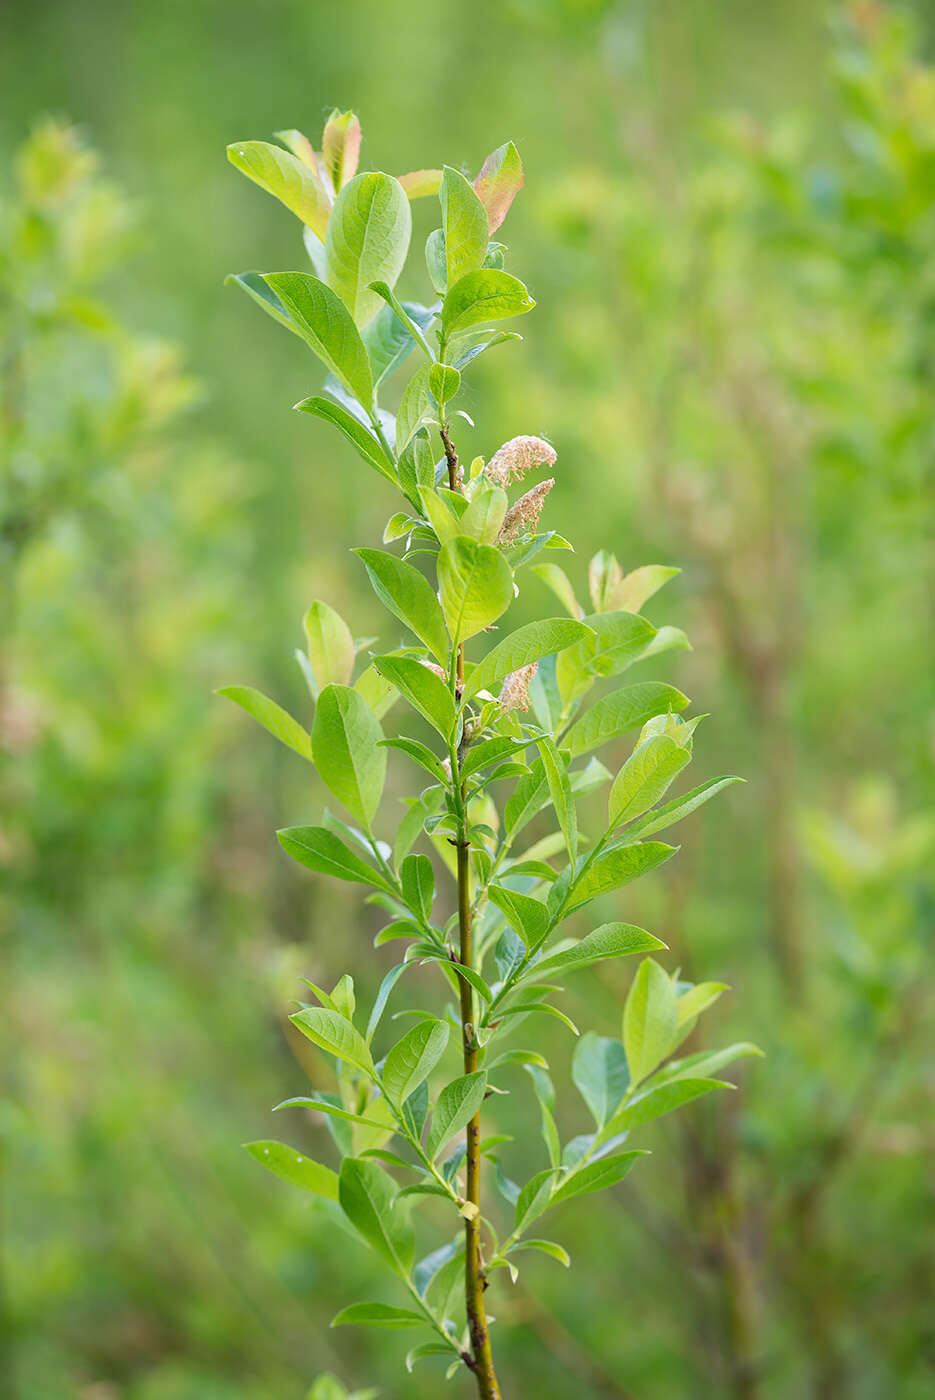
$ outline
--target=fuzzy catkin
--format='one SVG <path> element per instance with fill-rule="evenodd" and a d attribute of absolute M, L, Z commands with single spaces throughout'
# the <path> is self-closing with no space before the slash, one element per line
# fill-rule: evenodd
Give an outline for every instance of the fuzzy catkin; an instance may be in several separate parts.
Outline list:
<path fill-rule="evenodd" d="M 554 465 L 557 455 L 555 449 L 543 439 L 535 436 L 519 436 L 503 444 L 485 466 L 485 475 L 490 482 L 505 489 L 512 482 L 519 481 L 531 470 Z"/>

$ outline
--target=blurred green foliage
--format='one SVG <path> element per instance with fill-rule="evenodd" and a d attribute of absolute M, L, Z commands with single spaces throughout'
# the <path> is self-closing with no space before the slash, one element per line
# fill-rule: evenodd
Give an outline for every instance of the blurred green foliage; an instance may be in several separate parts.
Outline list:
<path fill-rule="evenodd" d="M 509 1308 L 515 1338 L 502 1359 L 506 1384 L 551 1396 L 920 1397 L 932 1391 L 931 1067 L 933 878 L 933 398 L 935 80 L 905 11 L 863 0 L 826 29 L 820 7 L 541 0 L 409 7 L 404 18 L 369 0 L 335 20 L 321 5 L 243 3 L 133 7 L 55 3 L 5 9 L 0 36 L 0 543 L 2 568 L 0 826 L 3 1029 L 3 1394 L 41 1400 L 227 1400 L 304 1394 L 319 1370 L 396 1393 L 399 1342 L 327 1333 L 329 1316 L 366 1283 L 366 1264 L 236 1146 L 271 1129 L 267 1109 L 310 1063 L 279 1021 L 298 972 L 322 981 L 371 942 L 353 897 L 303 881 L 273 847 L 272 826 L 309 815 L 293 766 L 209 696 L 212 686 L 243 676 L 301 709 L 303 680 L 279 647 L 314 594 L 331 598 L 365 636 L 374 613 L 339 547 L 374 531 L 386 508 L 357 461 L 285 407 L 308 391 L 291 345 L 219 286 L 228 266 L 305 266 L 291 220 L 248 190 L 221 158 L 230 135 L 308 124 L 333 102 L 361 106 L 372 166 L 429 167 L 453 147 L 471 167 L 499 139 L 521 142 L 529 183 L 511 218 L 537 305 L 507 389 L 479 374 L 492 440 L 464 437 L 468 456 L 519 432 L 547 431 L 559 450 L 557 483 L 583 549 L 610 538 L 625 568 L 653 559 L 682 563 L 681 621 L 699 645 L 671 679 L 715 708 L 706 754 L 752 780 L 690 834 L 675 883 L 639 889 L 625 915 L 658 930 L 698 978 L 726 969 L 767 1053 L 725 1109 L 700 1104 L 683 1128 L 656 1131 L 652 1204 L 632 1185 L 574 1215 L 576 1291 L 547 1259 L 526 1265 Z M 85 124 L 132 195 L 132 206 L 69 128 L 37 119 L 63 107 Z M 576 991 L 613 1026 L 621 985 L 596 973 Z M 186 346 L 185 355 L 138 335 L 141 325 Z M 406 1394 L 435 1395 L 436 1378 L 413 1375 Z M 734 1029 L 722 1001 L 712 1040 Z M 535 1150 L 515 1144 L 517 1171 Z"/>

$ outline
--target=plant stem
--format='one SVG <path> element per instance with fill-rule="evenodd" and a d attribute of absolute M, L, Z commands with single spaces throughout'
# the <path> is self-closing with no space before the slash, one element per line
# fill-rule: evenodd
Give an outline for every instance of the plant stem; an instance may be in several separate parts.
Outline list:
<path fill-rule="evenodd" d="M 471 1366 L 481 1400 L 500 1400 L 500 1390 L 493 1364 L 484 1297 L 486 1278 L 481 1252 L 480 1182 L 481 1164 L 480 1142 L 481 1138 L 480 1111 L 466 1127 L 466 1201 L 469 1214 L 465 1216 L 465 1300 L 472 1359 Z M 466 784 L 460 776 L 465 746 L 463 738 L 456 754 L 457 768 L 452 763 L 452 780 L 459 792 L 459 825 L 457 845 L 457 874 L 459 937 L 459 960 L 462 966 L 473 969 L 472 915 L 470 887 L 470 844 L 465 806 Z M 461 977 L 459 984 L 464 1073 L 471 1074 L 478 1069 L 478 1049 L 474 1019 L 472 987 Z M 450 490 L 460 490 L 460 474 L 457 455 L 446 424 L 440 430 L 446 458 Z M 459 702 L 464 681 L 464 644 L 458 643 L 456 663 L 456 697 Z"/>

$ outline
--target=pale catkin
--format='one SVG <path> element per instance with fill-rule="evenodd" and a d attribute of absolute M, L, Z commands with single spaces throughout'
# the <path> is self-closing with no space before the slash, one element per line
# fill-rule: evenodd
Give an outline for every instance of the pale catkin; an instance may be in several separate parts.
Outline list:
<path fill-rule="evenodd" d="M 529 709 L 529 686 L 537 671 L 538 661 L 509 674 L 503 682 L 499 698 L 499 705 L 506 710 L 521 710 L 525 711 Z"/>
<path fill-rule="evenodd" d="M 485 466 L 485 475 L 490 482 L 505 489 L 513 482 L 521 480 L 531 470 L 554 465 L 557 457 L 555 449 L 541 437 L 524 435 L 512 439 L 501 446 Z"/>
<path fill-rule="evenodd" d="M 510 544 L 521 535 L 535 531 L 546 497 L 554 485 L 555 478 L 549 478 L 539 483 L 521 497 L 517 501 L 506 513 L 501 528 L 498 542 L 502 544 Z"/>

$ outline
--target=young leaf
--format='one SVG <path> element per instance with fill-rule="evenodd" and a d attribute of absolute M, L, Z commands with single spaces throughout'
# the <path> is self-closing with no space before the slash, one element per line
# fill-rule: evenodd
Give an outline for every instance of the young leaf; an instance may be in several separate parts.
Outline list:
<path fill-rule="evenodd" d="M 574 886 L 567 907 L 568 912 L 578 908 L 593 898 L 609 893 L 655 868 L 676 853 L 677 848 L 656 842 L 642 842 L 613 849 L 596 861 Z"/>
<path fill-rule="evenodd" d="M 574 971 L 601 960 L 664 948 L 665 944 L 644 930 L 626 923 L 608 923 L 597 928 L 573 946 L 538 962 L 529 970 L 529 975 L 548 975 L 559 972 Z"/>
<path fill-rule="evenodd" d="M 621 579 L 614 589 L 612 607 L 637 614 L 643 605 L 667 582 L 681 572 L 678 568 L 656 565 L 646 565 L 631 571 Z"/>
<path fill-rule="evenodd" d="M 691 750 L 665 733 L 650 738 L 639 745 L 620 769 L 609 795 L 608 808 L 608 829 L 613 830 L 618 826 L 641 815 L 658 801 L 678 774 L 691 761 Z"/>
<path fill-rule="evenodd" d="M 464 698 L 469 700 L 483 689 L 494 693 L 507 675 L 547 656 L 565 649 L 586 635 L 587 631 L 583 624 L 571 619 L 555 618 L 531 623 L 521 627 L 495 645 L 473 670 L 465 685 Z"/>
<path fill-rule="evenodd" d="M 408 1277 L 414 1253 L 414 1236 L 405 1211 L 395 1204 L 396 1188 L 390 1177 L 371 1160 L 346 1157 L 342 1163 L 339 1181 L 339 1201 L 345 1215 L 372 1249 L 383 1258 L 392 1270 L 404 1278 Z"/>
<path fill-rule="evenodd" d="M 375 316 L 381 305 L 380 295 L 371 289 L 371 284 L 378 281 L 394 286 L 405 261 L 411 233 L 411 215 L 408 200 L 398 181 L 383 173 L 371 172 L 357 176 L 343 188 L 337 198 L 328 223 L 325 245 L 329 284 L 347 307 L 355 323 L 362 328 Z"/>
<path fill-rule="evenodd" d="M 540 578 L 565 607 L 572 619 L 580 620 L 583 614 L 583 610 L 578 602 L 572 584 L 563 570 L 556 564 L 546 563 L 532 567 L 532 572 Z"/>
<path fill-rule="evenodd" d="M 396 893 L 382 874 L 364 861 L 327 828 L 318 826 L 283 828 L 276 833 L 284 850 L 299 863 L 314 871 L 347 881 L 370 885 L 391 895 Z"/>
<path fill-rule="evenodd" d="M 764 1052 L 751 1042 L 738 1042 L 717 1051 L 702 1051 L 671 1062 L 657 1073 L 649 1082 L 653 1087 L 688 1077 L 707 1076 L 711 1075 L 735 1059 L 749 1057 L 762 1057 Z"/>
<path fill-rule="evenodd" d="M 382 746 L 396 748 L 405 753 L 434 777 L 437 782 L 444 785 L 448 780 L 448 775 L 441 762 L 428 746 L 417 740 L 404 737 L 398 737 L 381 741 Z"/>
<path fill-rule="evenodd" d="M 442 310 L 442 333 L 446 341 L 452 336 L 479 324 L 520 315 L 532 310 L 535 304 L 526 287 L 516 278 L 502 271 L 493 269 L 480 269 L 468 273 L 451 286 L 445 297 Z"/>
<path fill-rule="evenodd" d="M 443 680 L 426 666 L 411 657 L 386 655 L 374 657 L 374 664 L 382 676 L 393 685 L 412 707 L 432 724 L 445 739 L 449 738 L 455 723 L 455 706 L 451 692 Z"/>
<path fill-rule="evenodd" d="M 588 1032 L 580 1038 L 575 1048 L 572 1064 L 572 1077 L 600 1129 L 615 1112 L 629 1086 L 629 1074 L 624 1046 L 619 1042 Z"/>
<path fill-rule="evenodd" d="M 717 1000 L 724 991 L 729 989 L 727 984 L 711 982 L 710 981 L 695 985 L 678 997 L 677 1003 L 678 1015 L 678 1024 L 680 1028 L 694 1019 Z"/>
<path fill-rule="evenodd" d="M 439 662 L 447 664 L 449 647 L 444 618 L 435 593 L 426 579 L 418 570 L 387 552 L 364 548 L 354 551 L 365 565 L 374 591 L 384 606 L 426 644 Z"/>
<path fill-rule="evenodd" d="M 321 181 L 313 170 L 293 154 L 269 143 L 258 141 L 235 142 L 227 148 L 228 160 L 250 179 L 278 199 L 303 222 L 321 237 L 325 236 L 331 207 L 330 200 Z"/>
<path fill-rule="evenodd" d="M 386 479 L 396 484 L 396 479 L 391 463 L 378 439 L 355 417 L 334 400 L 318 396 L 314 396 L 300 401 L 294 405 L 296 410 L 318 417 L 336 427 L 364 461 Z"/>
<path fill-rule="evenodd" d="M 658 715 L 683 710 L 689 703 L 688 698 L 671 685 L 655 682 L 643 682 L 626 687 L 601 698 L 574 724 L 563 741 L 570 749 L 573 758 L 590 751 L 632 729 L 640 728 L 650 719 Z"/>
<path fill-rule="evenodd" d="M 556 1172 L 556 1168 L 552 1167 L 535 1174 L 521 1189 L 515 1207 L 515 1225 L 513 1230 L 517 1233 L 543 1214 L 549 1206 L 553 1191 Z"/>
<path fill-rule="evenodd" d="M 369 1074 L 373 1074 L 373 1063 L 368 1046 L 358 1031 L 345 1017 L 324 1007 L 306 1007 L 289 1018 L 305 1036 L 332 1055 L 353 1065 Z"/>
<path fill-rule="evenodd" d="M 301 338 L 300 332 L 282 303 L 265 281 L 261 273 L 254 271 L 250 271 L 240 274 L 231 274 L 225 280 L 225 284 L 238 286 L 250 296 L 263 310 L 279 323 Z"/>
<path fill-rule="evenodd" d="M 646 958 L 641 964 L 627 997 L 623 1018 L 623 1037 L 632 1085 L 636 1086 L 649 1075 L 674 1047 L 677 1031 L 677 999 L 674 984 L 666 972 L 652 958 Z"/>
<path fill-rule="evenodd" d="M 497 486 L 487 485 L 476 491 L 467 510 L 461 519 L 459 532 L 472 538 L 483 544 L 492 545 L 497 541 L 507 508 L 508 502 L 507 493 Z"/>
<path fill-rule="evenodd" d="M 347 625 L 335 610 L 321 601 L 314 601 L 306 612 L 303 623 L 307 644 L 308 656 L 318 691 L 330 683 L 345 685 L 349 682 L 354 665 L 355 649 L 353 638 Z"/>
<path fill-rule="evenodd" d="M 283 305 L 302 336 L 326 366 L 368 411 L 373 401 L 373 380 L 367 352 L 356 326 L 344 304 L 329 286 L 309 274 L 298 272 L 266 274 L 264 279 Z"/>
<path fill-rule="evenodd" d="M 346 1325 L 363 1325 L 394 1329 L 403 1329 L 426 1325 L 427 1320 L 425 1315 L 379 1302 L 358 1302 L 343 1309 L 332 1319 L 331 1327 Z M 450 1348 L 445 1348 L 446 1352 L 450 1354 Z"/>
<path fill-rule="evenodd" d="M 403 895 L 408 906 L 415 914 L 427 922 L 430 917 L 434 893 L 434 872 L 430 858 L 423 854 L 416 854 L 405 857 L 400 870 L 400 878 Z"/>
<path fill-rule="evenodd" d="M 386 752 L 380 745 L 382 731 L 377 720 L 361 695 L 351 687 L 332 684 L 325 687 L 319 696 L 312 732 L 312 744 L 315 763 L 324 782 L 349 811 L 369 830 L 382 796 L 386 772 Z"/>
<path fill-rule="evenodd" d="M 299 1107 L 314 1112 L 318 1112 L 330 1118 L 334 1118 L 368 1127 L 385 1130 L 386 1124 L 377 1119 L 351 1112 L 324 1098 L 313 1098 L 305 1096 L 296 1096 L 275 1105 L 275 1112 L 288 1107 Z"/>
<path fill-rule="evenodd" d="M 563 836 L 571 868 L 575 868 L 578 841 L 577 812 L 567 769 L 551 738 L 546 737 L 538 741 L 550 795 Z"/>
<path fill-rule="evenodd" d="M 327 1167 L 306 1157 L 295 1149 L 275 1140 L 259 1140 L 244 1144 L 247 1151 L 260 1163 L 278 1176 L 296 1186 L 332 1201 L 338 1200 L 338 1175 Z"/>
<path fill-rule="evenodd" d="M 541 1239 L 522 1241 L 513 1246 L 510 1252 L 526 1249 L 532 1249 L 550 1256 L 558 1261 L 566 1268 L 570 1267 L 571 1260 L 567 1252 L 563 1247 L 552 1241 Z"/>
<path fill-rule="evenodd" d="M 553 1207 L 577 1196 L 587 1194 L 613 1186 L 625 1177 L 638 1157 L 646 1153 L 639 1151 L 632 1151 L 600 1159 L 591 1163 L 570 1175 L 557 1189 L 551 1199 L 550 1206 Z"/>
<path fill-rule="evenodd" d="M 429 365 L 423 363 L 417 368 L 407 384 L 400 399 L 396 423 L 396 450 L 398 455 L 404 452 L 414 435 L 422 425 L 428 410 Z"/>
<path fill-rule="evenodd" d="M 457 536 L 443 545 L 438 558 L 438 575 L 442 608 L 452 641 L 458 643 L 466 640 L 496 621 L 513 601 L 513 582 L 510 568 L 500 551 L 493 547 L 480 544 L 466 536 Z"/>
<path fill-rule="evenodd" d="M 382 1017 L 386 1005 L 393 988 L 396 982 L 410 964 L 404 962 L 391 968 L 385 975 L 381 982 L 372 1008 L 365 1035 L 366 1041 L 370 1043 Z"/>
<path fill-rule="evenodd" d="M 472 187 L 461 173 L 451 167 L 445 166 L 439 193 L 442 214 L 446 267 L 446 286 L 453 287 L 463 275 L 481 268 L 486 254 L 489 235 L 488 217 L 484 206 Z"/>
<path fill-rule="evenodd" d="M 382 1074 L 382 1080 L 386 1093 L 394 1103 L 401 1104 L 426 1079 L 440 1059 L 448 1042 L 449 1030 L 447 1022 L 428 1019 L 419 1022 L 394 1045 L 386 1057 Z"/>
<path fill-rule="evenodd" d="M 272 734 L 308 761 L 312 761 L 311 739 L 305 729 L 283 708 L 254 688 L 246 686 L 229 686 L 219 688 L 215 693 L 231 700 L 253 717 Z"/>
<path fill-rule="evenodd" d="M 453 1136 L 462 1130 L 480 1108 L 486 1091 L 487 1076 L 484 1070 L 455 1079 L 441 1091 L 432 1111 L 432 1119 L 426 1149 L 429 1159 L 434 1160 L 440 1151 Z"/>
<path fill-rule="evenodd" d="M 522 161 L 514 142 L 507 142 L 491 153 L 486 159 L 474 183 L 474 189 L 487 213 L 490 233 L 495 232 L 503 222 L 516 195 L 523 186 L 524 180 Z"/>
<path fill-rule="evenodd" d="M 334 189 L 337 193 L 356 174 L 362 135 L 359 119 L 353 111 L 343 113 L 333 110 L 325 124 L 322 139 L 322 156 Z"/>
<path fill-rule="evenodd" d="M 646 619 L 622 611 L 588 615 L 582 620 L 593 633 L 559 654 L 556 665 L 556 680 L 561 697 L 566 706 L 584 694 L 597 677 L 608 677 L 619 673 L 643 654 L 656 635 L 656 630 Z"/>
<path fill-rule="evenodd" d="M 687 1077 L 682 1079 L 653 1088 L 642 1094 L 616 1114 L 605 1130 L 608 1135 L 623 1132 L 642 1125 L 668 1113 L 719 1087 L 733 1087 L 718 1080 L 709 1078 Z"/>
<path fill-rule="evenodd" d="M 730 776 L 706 782 L 693 790 L 648 813 L 629 827 L 626 833 L 627 842 L 639 836 L 651 834 L 674 824 L 687 816 L 723 789 L 743 780 L 737 777 Z"/>
<path fill-rule="evenodd" d="M 550 918 L 547 908 L 541 901 L 530 896 L 498 885 L 491 885 L 488 891 L 489 899 L 501 911 L 513 930 L 522 938 L 527 947 L 534 947 L 545 937 L 550 925 Z"/>

